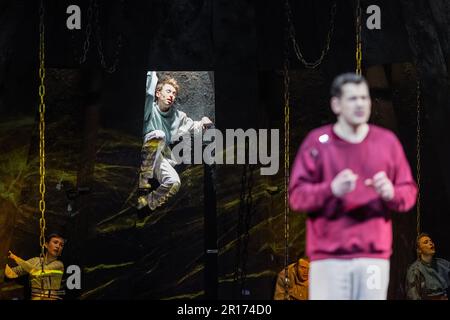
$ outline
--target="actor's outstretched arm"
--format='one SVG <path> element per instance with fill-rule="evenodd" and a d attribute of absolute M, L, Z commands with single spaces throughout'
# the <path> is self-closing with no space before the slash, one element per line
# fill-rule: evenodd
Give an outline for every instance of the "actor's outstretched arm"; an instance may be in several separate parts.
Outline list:
<path fill-rule="evenodd" d="M 144 111 L 144 123 L 148 122 L 150 119 L 151 114 L 153 106 L 153 102 L 155 101 L 155 95 L 156 87 L 158 80 L 157 76 L 155 71 L 147 71 L 146 90 L 145 104 Z"/>

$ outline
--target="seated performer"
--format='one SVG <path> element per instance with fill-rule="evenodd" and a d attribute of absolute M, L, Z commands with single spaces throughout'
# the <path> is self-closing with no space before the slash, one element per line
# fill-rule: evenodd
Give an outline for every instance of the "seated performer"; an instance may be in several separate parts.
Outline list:
<path fill-rule="evenodd" d="M 416 300 L 448 300 L 448 291 L 450 284 L 449 276 L 450 268 L 450 262 L 444 259 L 438 258 L 435 257 L 435 246 L 429 235 L 425 233 L 421 233 L 417 238 L 416 244 L 417 258 L 418 258 L 408 269 L 407 274 L 406 285 L 407 299 Z"/>
<path fill-rule="evenodd" d="M 288 266 L 288 276 L 287 278 L 288 294 L 286 298 L 285 281 L 285 269 L 281 270 L 278 275 L 275 290 L 274 296 L 274 300 L 308 300 L 308 282 L 309 262 L 307 258 L 301 258 L 296 262 Z"/>
<path fill-rule="evenodd" d="M 8 257 L 18 265 L 14 267 L 10 267 L 7 263 L 5 270 L 5 277 L 12 279 L 29 274 L 30 279 L 31 293 L 31 300 L 57 300 L 61 299 L 61 283 L 64 272 L 64 264 L 57 258 L 61 255 L 65 241 L 62 236 L 56 233 L 53 233 L 48 236 L 45 244 L 46 252 L 44 258 L 34 257 L 26 261 L 16 255 L 10 251 Z M 43 271 L 42 268 L 42 262 L 43 264 Z"/>

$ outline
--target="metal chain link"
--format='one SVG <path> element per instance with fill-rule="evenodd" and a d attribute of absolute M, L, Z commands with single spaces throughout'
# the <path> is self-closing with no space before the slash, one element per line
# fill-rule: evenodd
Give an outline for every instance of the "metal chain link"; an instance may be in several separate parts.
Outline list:
<path fill-rule="evenodd" d="M 357 0 L 356 13 L 356 74 L 361 75 L 362 73 L 362 39 L 362 12 L 360 0 Z"/>
<path fill-rule="evenodd" d="M 294 25 L 292 19 L 292 12 L 289 4 L 289 0 L 286 0 L 286 12 L 288 24 L 288 31 L 290 39 L 291 39 L 296 56 L 303 64 L 307 68 L 313 69 L 319 66 L 323 61 L 326 55 L 330 49 L 331 40 L 334 32 L 335 20 L 337 4 L 336 0 L 331 7 L 330 12 L 330 26 L 327 35 L 324 47 L 319 58 L 313 62 L 308 62 L 304 57 L 300 49 L 296 39 L 296 34 Z"/>
<path fill-rule="evenodd" d="M 416 99 L 417 107 L 416 130 L 416 178 L 418 190 L 416 206 L 417 231 L 417 235 L 419 235 L 421 231 L 421 186 L 420 182 L 421 176 L 421 120 L 421 93 L 420 80 L 417 76 Z"/>
<path fill-rule="evenodd" d="M 421 84 L 419 74 L 419 62 L 416 55 L 414 58 L 414 63 L 416 75 L 416 180 L 418 192 L 417 191 L 416 208 L 416 231 L 418 237 L 421 231 L 421 108 L 421 94 L 422 96 L 421 88 Z M 416 54 L 418 51 L 418 45 L 416 41 L 412 41 Z"/>
<path fill-rule="evenodd" d="M 240 203 L 238 213 L 237 235 L 236 254 L 236 263 L 234 275 L 233 290 L 234 299 L 243 295 L 247 276 L 248 248 L 253 211 L 253 196 L 252 192 L 253 188 L 253 175 L 254 167 L 248 163 L 248 158 L 245 164 L 244 163 L 243 172 L 241 178 L 241 184 Z M 248 156 L 249 152 L 249 142 L 246 141 L 245 149 Z M 239 293 L 237 296 L 237 288 L 239 288 Z"/>
<path fill-rule="evenodd" d="M 285 299 L 287 300 L 289 295 L 288 280 L 289 249 L 289 214 L 290 212 L 289 207 L 288 196 L 290 161 L 290 108 L 289 101 L 290 97 L 289 90 L 290 81 L 289 74 L 289 62 L 287 58 L 284 65 L 284 152 L 284 213 L 284 228 L 285 250 L 285 259 L 284 263 L 285 267 L 285 281 L 284 285 L 285 289 Z"/>
<path fill-rule="evenodd" d="M 105 58 L 102 39 L 101 40 L 100 13 L 100 8 L 98 0 L 90 0 L 89 5 L 87 16 L 88 16 L 88 23 L 86 29 L 86 34 L 85 41 L 83 45 L 83 53 L 80 58 L 79 63 L 81 64 L 85 63 L 87 59 L 87 55 L 90 47 L 90 41 L 92 33 L 92 25 L 94 14 L 95 16 L 95 22 L 94 22 L 96 26 L 95 35 L 97 43 L 97 50 L 102 67 L 109 73 L 114 73 L 116 70 L 119 63 L 119 59 L 120 53 L 122 46 L 122 34 L 119 34 L 117 39 L 116 46 L 116 50 L 114 54 L 114 58 L 113 62 L 109 67 Z M 120 0 L 121 6 L 121 11 L 123 14 L 125 0 Z"/>
<path fill-rule="evenodd" d="M 284 281 L 283 285 L 284 289 L 284 296 L 285 300 L 289 300 L 289 276 L 288 272 L 289 258 L 289 212 L 290 214 L 288 199 L 289 171 L 290 161 L 290 117 L 290 109 L 289 102 L 290 98 L 289 89 L 290 82 L 289 71 L 289 40 L 290 30 L 292 25 L 289 22 L 290 17 L 289 8 L 289 0 L 286 0 L 286 18 L 287 20 L 285 36 L 285 57 L 283 74 L 284 88 Z"/>
<path fill-rule="evenodd" d="M 241 184 L 240 201 L 238 211 L 237 236 L 235 270 L 234 275 L 233 288 L 233 292 L 234 298 L 237 298 L 236 291 L 236 287 L 240 281 L 242 273 L 241 262 L 241 247 L 242 229 L 244 218 L 243 216 L 245 208 L 245 200 L 247 180 L 247 164 L 245 164 L 243 168 L 241 179 Z M 239 286 L 239 289 L 242 290 L 241 286 Z"/>
<path fill-rule="evenodd" d="M 92 32 L 92 26 L 93 6 L 93 0 L 90 0 L 87 16 L 88 16 L 88 23 L 86 29 L 86 36 L 85 41 L 83 47 L 83 54 L 80 58 L 79 63 L 82 64 L 86 61 L 87 57 L 87 54 L 89 50 L 90 44 L 90 40 Z"/>
<path fill-rule="evenodd" d="M 39 55 L 39 59 L 40 63 L 39 68 L 39 76 L 40 80 L 39 91 L 38 91 L 40 100 L 39 103 L 39 171 L 40 177 L 39 190 L 41 198 L 39 202 L 39 208 L 41 215 L 39 222 L 40 230 L 40 238 L 41 253 L 40 253 L 42 272 L 44 268 L 45 250 L 45 231 L 46 227 L 45 214 L 46 205 L 45 198 L 45 194 L 46 190 L 45 185 L 45 111 L 45 51 L 44 6 L 44 0 L 41 0 L 39 12 L 40 16 L 39 29 L 40 36 Z"/>
<path fill-rule="evenodd" d="M 99 14 L 99 8 L 98 1 L 94 0 L 95 16 L 96 30 L 97 44 L 97 48 L 100 59 L 101 64 L 104 69 L 109 73 L 115 73 L 116 69 L 119 62 L 119 56 L 122 45 L 122 34 L 119 34 L 117 40 L 115 53 L 113 62 L 110 67 L 107 65 L 103 51 L 103 46 L 101 36 L 101 32 Z M 124 0 L 121 0 L 122 11 L 123 13 Z"/>
<path fill-rule="evenodd" d="M 245 217 L 244 221 L 245 225 L 245 232 L 243 238 L 242 262 L 240 282 L 241 282 L 241 293 L 243 293 L 247 276 L 248 247 L 249 242 L 251 225 L 253 212 L 253 197 L 252 193 L 253 187 L 253 175 L 254 167 L 249 164 L 248 167 L 249 173 L 247 181 L 247 193 L 245 201 L 246 207 Z M 246 149 L 249 150 L 248 146 Z"/>

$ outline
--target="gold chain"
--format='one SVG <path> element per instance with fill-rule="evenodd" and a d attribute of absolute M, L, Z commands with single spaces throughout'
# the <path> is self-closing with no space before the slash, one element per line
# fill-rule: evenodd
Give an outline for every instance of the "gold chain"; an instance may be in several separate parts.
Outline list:
<path fill-rule="evenodd" d="M 39 161 L 40 169 L 39 167 L 40 179 L 39 190 L 41 198 L 39 202 L 39 208 L 41 215 L 39 222 L 40 230 L 40 240 L 41 252 L 40 256 L 43 260 L 45 256 L 45 231 L 46 227 L 45 214 L 46 205 L 45 200 L 45 127 L 45 103 L 44 99 L 45 95 L 45 52 L 44 29 L 44 5 L 43 0 L 41 0 L 40 7 L 40 22 L 39 26 L 40 34 L 39 61 L 40 61 L 39 74 L 40 81 L 39 90 L 39 96 L 40 100 L 39 105 L 39 137 L 40 141 L 39 146 Z M 44 265 L 42 262 L 42 269 Z"/>
<path fill-rule="evenodd" d="M 417 102 L 416 100 L 417 106 L 416 133 L 416 157 L 417 155 L 416 162 L 416 178 L 418 190 L 416 206 L 417 231 L 417 235 L 419 235 L 421 230 L 421 204 L 420 200 L 421 200 L 420 194 L 421 164 L 421 128 L 420 123 L 421 119 L 420 115 L 421 109 L 421 102 L 420 104 L 421 96 L 421 92 L 420 81 L 417 77 L 417 86 L 416 90 L 417 90 L 416 96 Z"/>
<path fill-rule="evenodd" d="M 292 20 L 292 13 L 290 8 L 289 1 L 286 1 L 286 5 L 288 24 L 288 28 L 289 36 L 292 42 L 296 56 L 303 63 L 306 68 L 313 69 L 317 67 L 322 63 L 324 58 L 328 52 L 330 48 L 331 39 L 334 32 L 335 18 L 336 13 L 337 1 L 334 2 L 331 8 L 330 19 L 330 27 L 327 36 L 325 44 L 320 56 L 316 61 L 312 62 L 307 62 L 302 53 L 296 40 L 295 29 Z"/>
<path fill-rule="evenodd" d="M 285 244 L 285 284 L 284 282 L 285 290 L 285 299 L 288 300 L 288 276 L 289 248 L 289 209 L 288 196 L 290 161 L 290 124 L 289 85 L 290 83 L 288 62 L 287 57 L 284 66 L 284 152 L 285 150 L 284 159 L 284 187 L 285 191 L 284 198 L 284 206 L 285 210 L 284 215 L 285 230 L 284 228 Z"/>
<path fill-rule="evenodd" d="M 360 0 L 357 0 L 356 17 L 356 74 L 361 75 L 362 73 L 362 43 L 361 39 L 362 29 L 362 25 L 361 21 L 362 17 L 362 12 Z"/>
<path fill-rule="evenodd" d="M 292 23 L 290 19 L 291 14 L 289 4 L 289 0 L 286 0 L 285 5 L 285 11 L 287 23 L 286 25 L 284 51 L 285 57 L 283 74 L 284 76 L 284 238 L 285 242 L 284 263 L 284 296 L 285 300 L 289 300 L 289 281 L 288 274 L 289 252 L 289 208 L 288 195 L 290 158 L 289 154 L 290 150 L 290 107 L 289 102 L 290 98 L 289 89 L 290 82 L 289 73 L 289 37 L 295 42 L 295 36 Z"/>

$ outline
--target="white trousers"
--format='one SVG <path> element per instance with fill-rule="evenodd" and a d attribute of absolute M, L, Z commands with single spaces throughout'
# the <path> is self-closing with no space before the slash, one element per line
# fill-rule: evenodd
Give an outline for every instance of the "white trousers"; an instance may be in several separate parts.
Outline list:
<path fill-rule="evenodd" d="M 173 167 L 170 159 L 165 158 L 162 151 L 166 147 L 164 142 L 165 134 L 159 130 L 155 130 L 145 136 L 144 145 L 151 140 L 156 140 L 161 141 L 153 147 L 145 148 L 144 157 L 141 169 L 142 171 L 146 172 L 147 178 L 156 178 L 160 184 L 158 188 L 148 194 L 147 199 L 149 207 L 153 210 L 158 207 L 163 205 L 167 200 L 178 192 L 181 184 L 179 176 L 175 169 Z"/>
<path fill-rule="evenodd" d="M 389 272 L 390 264 L 389 260 L 384 259 L 364 258 L 356 258 L 352 259 L 328 259 L 313 261 L 310 264 L 309 279 L 309 300 L 386 300 L 389 281 Z"/>

